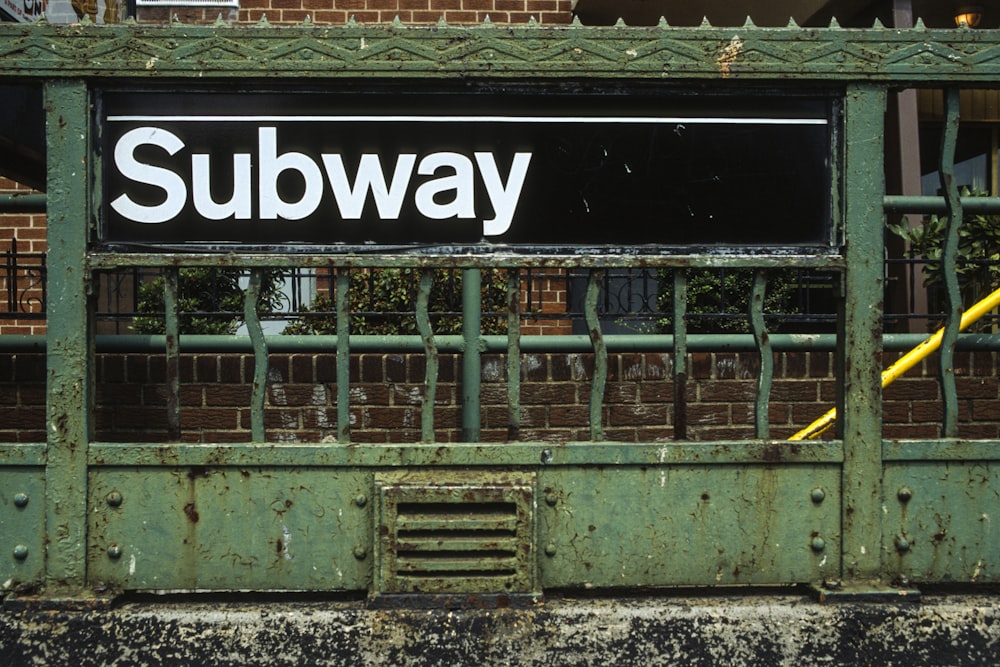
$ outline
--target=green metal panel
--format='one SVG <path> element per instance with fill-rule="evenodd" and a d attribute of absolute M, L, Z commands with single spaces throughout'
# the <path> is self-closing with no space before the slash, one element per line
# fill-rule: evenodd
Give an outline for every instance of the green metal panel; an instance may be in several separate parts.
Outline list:
<path fill-rule="evenodd" d="M 91 585 L 120 589 L 303 590 L 366 590 L 371 569 L 367 551 L 372 539 L 370 502 L 371 474 L 366 471 L 263 467 L 193 467 L 177 468 L 97 468 L 90 472 L 87 523 L 88 580 Z"/>
<path fill-rule="evenodd" d="M 939 461 L 886 464 L 885 473 L 885 530 L 882 544 L 888 576 L 904 576 L 914 583 L 937 582 L 976 583 L 1000 581 L 1000 540 L 994 523 L 1000 515 L 1000 468 L 996 461 Z"/>
<path fill-rule="evenodd" d="M 621 586 L 762 584 L 817 582 L 828 576 L 839 577 L 840 521 L 840 473 L 837 466 L 823 465 L 768 466 L 711 466 L 665 465 L 641 467 L 546 469 L 540 473 L 539 542 L 544 552 L 540 564 L 543 587 L 617 587 Z"/>
<path fill-rule="evenodd" d="M 38 528 L 44 526 L 45 514 L 45 477 L 43 468 L 35 466 L 2 466 L 0 470 L 0 589 L 18 589 L 25 586 L 30 587 L 41 582 L 45 571 L 45 549 L 44 532 Z"/>

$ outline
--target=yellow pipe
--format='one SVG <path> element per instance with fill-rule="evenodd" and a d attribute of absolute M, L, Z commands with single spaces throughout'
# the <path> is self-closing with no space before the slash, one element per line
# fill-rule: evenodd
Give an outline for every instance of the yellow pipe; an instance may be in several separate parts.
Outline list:
<path fill-rule="evenodd" d="M 945 329 L 941 328 L 894 363 L 881 374 L 881 382 L 883 389 L 890 384 L 940 347 Z M 959 326 L 960 332 L 1000 305 L 1000 288 L 972 306 L 962 316 Z M 817 438 L 834 424 L 836 419 L 836 408 L 830 410 L 807 427 L 788 438 L 792 441 Z"/>

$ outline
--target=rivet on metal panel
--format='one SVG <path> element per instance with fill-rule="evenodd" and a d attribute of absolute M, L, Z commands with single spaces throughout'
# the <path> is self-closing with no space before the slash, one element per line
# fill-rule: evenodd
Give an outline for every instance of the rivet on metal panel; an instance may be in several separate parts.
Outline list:
<path fill-rule="evenodd" d="M 904 553 L 910 550 L 910 544 L 907 538 L 901 535 L 900 535 L 895 538 L 895 546 L 898 552 Z"/>
<path fill-rule="evenodd" d="M 22 544 L 19 544 L 14 547 L 13 553 L 13 557 L 18 560 L 25 560 L 29 554 L 29 550 L 27 546 Z"/>
<path fill-rule="evenodd" d="M 358 545 L 354 547 L 353 552 L 354 557 L 359 560 L 363 560 L 367 558 L 368 552 L 367 548 L 362 545 Z"/>
<path fill-rule="evenodd" d="M 120 492 L 116 491 L 112 491 L 107 495 L 106 500 L 108 505 L 112 507 L 120 507 L 123 501 L 123 498 Z"/>
<path fill-rule="evenodd" d="M 825 548 L 825 541 L 820 536 L 816 536 L 812 538 L 811 545 L 812 550 L 817 553 L 822 552 Z"/>
<path fill-rule="evenodd" d="M 825 498 L 825 491 L 821 488 L 815 488 L 811 491 L 810 495 L 813 502 L 817 504 L 821 503 Z"/>
<path fill-rule="evenodd" d="M 558 501 L 558 496 L 554 493 L 547 493 L 545 496 L 545 502 L 550 506 L 555 506 Z"/>
<path fill-rule="evenodd" d="M 16 493 L 13 499 L 15 506 L 22 508 L 26 506 L 29 502 L 29 498 L 27 494 L 23 493 Z"/>
<path fill-rule="evenodd" d="M 897 497 L 901 502 L 905 503 L 909 501 L 912 497 L 912 490 L 907 487 L 901 487 L 897 492 Z"/>
<path fill-rule="evenodd" d="M 360 508 L 365 506 L 368 501 L 367 496 L 360 494 L 355 497 L 353 501 L 356 506 Z"/>
<path fill-rule="evenodd" d="M 550 557 L 556 556 L 557 551 L 556 544 L 550 543 L 545 546 L 545 554 Z"/>
<path fill-rule="evenodd" d="M 122 548 L 117 544 L 113 544 L 108 547 L 107 552 L 108 556 L 113 559 L 118 559 L 122 556 L 123 552 Z"/>
<path fill-rule="evenodd" d="M 553 459 L 553 454 L 551 449 L 545 449 L 542 450 L 540 458 L 542 464 L 546 464 L 551 463 Z"/>

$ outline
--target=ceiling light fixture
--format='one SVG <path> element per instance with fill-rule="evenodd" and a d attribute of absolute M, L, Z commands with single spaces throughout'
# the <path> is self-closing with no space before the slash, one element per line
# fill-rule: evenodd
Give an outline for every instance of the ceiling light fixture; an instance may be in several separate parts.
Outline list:
<path fill-rule="evenodd" d="M 984 11 L 982 5 L 961 5 L 955 11 L 954 19 L 957 27 L 974 28 L 978 26 L 982 20 Z"/>

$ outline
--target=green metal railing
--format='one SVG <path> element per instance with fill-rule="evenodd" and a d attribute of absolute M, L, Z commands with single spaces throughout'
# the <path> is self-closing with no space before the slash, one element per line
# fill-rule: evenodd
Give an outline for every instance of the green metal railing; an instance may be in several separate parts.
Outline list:
<path fill-rule="evenodd" d="M 823 596 L 915 593 L 905 582 L 996 582 L 1000 554 L 988 518 L 998 515 L 998 441 L 955 439 L 957 407 L 953 360 L 960 309 L 953 280 L 940 370 L 944 408 L 942 438 L 883 442 L 881 373 L 884 227 L 885 211 L 943 211 L 953 222 L 945 254 L 951 262 L 963 205 L 950 175 L 958 117 L 956 87 L 1000 85 L 1000 33 L 963 30 L 808 29 L 716 28 L 367 27 L 287 28 L 2 25 L 0 29 L 0 79 L 34 82 L 45 89 L 48 166 L 48 299 L 46 443 L 0 443 L 1 577 L 14 589 L 79 600 L 100 591 L 159 590 L 323 590 L 393 595 L 406 572 L 392 571 L 409 525 L 420 525 L 463 553 L 462 567 L 501 567 L 462 540 L 474 524 L 505 532 L 529 558 L 517 560 L 516 589 L 463 589 L 464 570 L 448 570 L 449 550 L 431 554 L 435 569 L 418 593 L 536 595 L 548 589 L 811 583 Z M 793 255 L 764 253 L 473 255 L 258 253 L 119 252 L 93 244 L 99 157 L 92 152 L 94 90 L 102 85 L 214 85 L 234 81 L 312 86 L 363 86 L 366 80 L 460 80 L 623 81 L 645 86 L 701 86 L 775 94 L 816 88 L 843 101 L 834 166 L 833 217 L 842 241 L 833 253 Z M 165 337 L 116 338 L 116 343 L 166 350 L 171 435 L 183 440 L 178 363 L 188 345 L 219 349 L 246 341 L 184 338 L 178 334 L 175 269 L 187 266 L 236 266 L 254 270 L 245 307 L 255 365 L 251 403 L 251 442 L 226 444 L 96 442 L 94 438 L 95 337 L 91 293 L 94 272 L 133 265 L 167 269 Z M 310 348 L 336 350 L 337 442 L 294 444 L 266 442 L 265 417 L 268 354 L 308 343 L 263 337 L 255 308 L 260 269 L 278 266 L 334 267 L 338 335 L 309 339 Z M 685 331 L 685 268 L 746 267 L 758 270 L 753 292 L 752 335 L 711 341 L 758 352 L 761 367 L 754 397 L 754 438 L 733 442 L 691 442 L 686 432 L 687 355 L 707 343 Z M 349 359 L 367 345 L 421 350 L 426 358 L 420 442 L 362 447 L 351 440 Z M 585 302 L 588 336 L 535 339 L 520 336 L 518 271 L 510 271 L 508 336 L 483 336 L 479 322 L 477 272 L 482 268 L 582 268 L 591 270 Z M 883 168 L 886 100 L 891 90 L 911 86 L 949 88 L 943 199 L 886 197 Z M 520 441 L 520 358 L 526 350 L 584 348 L 595 356 L 589 396 L 590 440 L 560 444 Z M 835 348 L 838 365 L 836 439 L 806 444 L 771 440 L 768 418 L 773 352 L 804 340 Z M 668 442 L 606 442 L 603 415 L 610 349 L 652 349 L 672 354 L 677 440 Z M 790 266 L 828 269 L 841 275 L 843 295 L 836 336 L 812 338 L 769 336 L 762 317 L 767 270 Z M 673 336 L 604 336 L 595 306 L 602 270 L 640 265 L 674 270 Z M 421 272 L 417 338 L 358 339 L 349 335 L 348 272 L 363 267 L 404 267 Z M 509 444 L 485 447 L 479 441 L 481 354 L 493 350 L 507 352 Z M 435 443 L 434 410 L 439 354 L 453 349 L 462 354 L 462 443 Z M 431 276 L 435 268 L 463 269 L 463 335 L 436 336 L 427 311 Z M 1000 212 L 998 199 L 965 204 L 965 211 Z M 995 351 L 995 336 L 969 339 Z"/>

